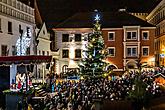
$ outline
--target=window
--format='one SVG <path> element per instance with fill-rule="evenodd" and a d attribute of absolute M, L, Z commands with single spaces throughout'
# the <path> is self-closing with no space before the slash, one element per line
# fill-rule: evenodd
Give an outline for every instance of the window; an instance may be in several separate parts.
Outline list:
<path fill-rule="evenodd" d="M 62 42 L 69 42 L 69 34 L 62 34 Z"/>
<path fill-rule="evenodd" d="M 12 22 L 9 21 L 8 24 L 8 33 L 11 34 L 12 34 Z"/>
<path fill-rule="evenodd" d="M 20 13 L 19 12 L 15 12 L 17 13 L 17 17 L 20 18 Z"/>
<path fill-rule="evenodd" d="M 7 0 L 3 0 L 4 3 L 7 3 Z"/>
<path fill-rule="evenodd" d="M 1 45 L 1 56 L 7 56 L 8 52 L 7 51 L 7 45 Z"/>
<path fill-rule="evenodd" d="M 27 36 L 31 36 L 29 35 L 30 31 L 30 28 L 29 27 L 25 28 L 27 29 Z"/>
<path fill-rule="evenodd" d="M 110 41 L 114 41 L 115 39 L 115 32 L 108 32 L 108 40 Z"/>
<path fill-rule="evenodd" d="M 137 38 L 137 33 L 135 32 L 127 32 L 127 39 L 130 40 L 136 40 Z"/>
<path fill-rule="evenodd" d="M 149 47 L 148 46 L 144 46 L 143 48 L 142 46 L 142 55 L 144 56 L 148 56 L 149 54 Z"/>
<path fill-rule="evenodd" d="M 2 12 L 2 5 L 0 3 L 0 12 Z"/>
<path fill-rule="evenodd" d="M 62 58 L 69 58 L 69 50 L 68 49 L 64 49 L 63 51 L 62 49 Z"/>
<path fill-rule="evenodd" d="M 81 34 L 75 34 L 75 42 L 81 42 Z"/>
<path fill-rule="evenodd" d="M 20 24 L 19 26 L 19 31 L 20 35 L 22 33 L 22 29 Z"/>
<path fill-rule="evenodd" d="M 16 55 L 17 51 L 16 53 L 16 46 L 12 46 L 12 54 L 13 56 Z"/>
<path fill-rule="evenodd" d="M 16 2 L 17 1 L 13 0 L 13 3 L 12 3 L 15 8 L 16 6 Z"/>
<path fill-rule="evenodd" d="M 7 4 L 12 5 L 12 0 L 7 0 Z"/>
<path fill-rule="evenodd" d="M 137 47 L 127 47 L 127 56 L 132 57 L 137 56 Z"/>
<path fill-rule="evenodd" d="M 110 57 L 114 57 L 115 55 L 115 47 L 110 47 L 109 46 L 108 51 Z"/>
<path fill-rule="evenodd" d="M 41 55 L 41 51 L 39 50 L 38 54 Z"/>
<path fill-rule="evenodd" d="M 142 39 L 145 40 L 149 40 L 149 32 L 147 31 L 143 31 L 142 34 Z"/>
<path fill-rule="evenodd" d="M 81 49 L 76 49 L 75 52 L 75 58 L 81 58 Z"/>
<path fill-rule="evenodd" d="M 28 47 L 26 51 L 26 55 L 30 55 L 30 47 Z"/>
<path fill-rule="evenodd" d="M 13 16 L 16 17 L 16 12 L 17 11 L 13 10 Z"/>
<path fill-rule="evenodd" d="M 0 32 L 2 32 L 2 28 L 1 27 L 2 27 L 1 23 L 1 19 L 0 18 Z"/>
<path fill-rule="evenodd" d="M 42 55 L 45 55 L 45 51 L 42 51 Z"/>
<path fill-rule="evenodd" d="M 10 11 L 8 7 L 7 10 L 7 14 L 11 13 L 8 11 Z"/>

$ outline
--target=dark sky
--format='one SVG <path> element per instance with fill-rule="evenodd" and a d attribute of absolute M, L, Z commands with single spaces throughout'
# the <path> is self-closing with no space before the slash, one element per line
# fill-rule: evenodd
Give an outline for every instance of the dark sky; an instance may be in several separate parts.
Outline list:
<path fill-rule="evenodd" d="M 44 21 L 48 24 L 48 27 L 53 27 L 58 24 L 58 23 L 63 21 L 74 14 L 78 12 L 83 12 L 92 11 L 96 9 L 100 11 L 116 11 L 120 8 L 126 8 L 128 12 L 149 12 L 162 0 L 37 0 L 39 9 L 42 17 Z"/>

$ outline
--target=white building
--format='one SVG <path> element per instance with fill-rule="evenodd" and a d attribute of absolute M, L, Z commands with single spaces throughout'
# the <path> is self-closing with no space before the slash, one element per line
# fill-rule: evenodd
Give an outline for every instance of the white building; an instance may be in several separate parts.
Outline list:
<path fill-rule="evenodd" d="M 156 60 L 156 66 L 163 66 L 161 65 L 165 66 L 165 57 L 164 59 L 165 53 L 165 0 L 162 0 L 151 12 L 147 17 L 148 18 L 146 18 L 149 23 L 151 23 L 156 26 L 156 30 L 155 35 L 156 33 L 155 40 L 155 58 L 156 56 L 155 62 Z"/>
<path fill-rule="evenodd" d="M 35 25 L 34 8 L 30 7 L 30 6 L 23 3 L 19 1 L 15 0 L 0 0 L 0 56 L 14 56 L 18 55 L 18 56 L 22 55 L 26 56 L 27 55 L 34 55 L 35 53 L 35 47 L 34 43 L 35 37 L 34 33 Z M 17 65 L 12 64 L 11 66 L 10 64 L 10 85 L 12 81 L 15 78 L 17 70 Z"/>
<path fill-rule="evenodd" d="M 21 32 L 23 32 L 22 35 L 22 40 L 23 38 L 23 37 L 27 36 L 26 34 L 28 30 L 31 33 L 30 38 L 31 36 L 30 43 L 30 44 L 26 51 L 26 55 L 33 55 L 34 53 L 34 44 L 33 46 L 34 40 L 34 30 L 35 22 L 34 13 L 34 9 L 31 7 L 20 2 L 16 0 L 0 0 L 0 56 L 10 56 L 18 54 L 16 51 L 17 49 L 16 44 L 17 40 L 21 38 Z M 23 46 L 20 48 L 23 49 Z"/>
<path fill-rule="evenodd" d="M 36 38 L 38 43 L 37 46 L 37 55 L 49 56 L 51 55 L 50 44 L 51 40 L 50 42 L 50 35 L 47 31 L 47 29 L 45 24 L 44 22 L 39 30 L 38 28 L 34 31 L 36 31 L 37 38 Z M 43 77 L 43 75 L 45 76 L 48 72 L 49 74 L 49 69 L 50 65 L 47 69 L 46 66 L 46 64 L 44 63 L 42 64 L 37 66 L 37 75 L 35 75 L 39 78 Z M 43 71 L 46 73 L 45 75 L 43 72 Z"/>
<path fill-rule="evenodd" d="M 56 66 L 55 68 L 56 63 L 54 59 L 56 59 L 59 57 L 56 55 L 60 55 L 55 51 L 51 51 L 54 50 L 55 46 L 54 47 L 53 43 L 56 44 L 51 40 L 54 39 L 54 32 L 52 30 L 48 30 L 47 25 L 46 27 L 45 21 L 44 23 L 41 17 L 41 15 L 38 8 L 38 4 L 37 4 L 36 0 L 34 0 L 35 16 L 36 27 L 35 31 L 37 44 L 36 46 L 37 50 L 37 55 L 44 56 L 52 56 L 52 62 L 48 63 L 47 64 L 43 63 L 42 64 L 37 66 L 37 72 L 36 70 L 37 74 L 34 76 L 37 78 L 43 78 L 47 75 L 45 74 L 49 74 L 50 72 L 54 72 L 55 74 L 55 70 Z M 51 66 L 53 69 L 53 71 L 51 71 Z"/>
<path fill-rule="evenodd" d="M 74 69 L 79 68 L 78 65 L 78 61 L 82 58 L 84 57 L 83 50 L 87 48 L 85 46 L 87 43 L 87 39 L 88 33 L 92 32 L 92 29 L 66 29 L 62 28 L 64 29 L 54 29 L 54 30 L 56 33 L 57 46 L 59 49 L 59 55 L 60 55 L 57 61 L 56 62 L 56 70 L 57 74 L 64 73 L 68 70 L 65 69 L 70 68 L 72 72 Z"/>
<path fill-rule="evenodd" d="M 47 29 L 45 23 L 44 23 L 41 28 L 42 29 L 36 29 L 38 43 L 37 48 L 37 55 L 47 55 L 47 56 L 51 55 L 50 46 L 50 41 L 51 43 L 50 39 L 50 35 L 47 31 Z"/>

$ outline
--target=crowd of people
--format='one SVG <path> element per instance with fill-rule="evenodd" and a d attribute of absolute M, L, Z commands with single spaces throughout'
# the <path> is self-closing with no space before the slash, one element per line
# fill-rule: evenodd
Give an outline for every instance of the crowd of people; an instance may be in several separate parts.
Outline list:
<path fill-rule="evenodd" d="M 145 86 L 145 91 L 152 96 L 155 97 L 161 96 L 162 92 L 160 88 L 154 80 L 153 75 L 154 77 L 154 72 L 150 71 L 145 71 L 140 74 L 139 73 L 139 72 L 132 71 L 126 74 L 125 73 L 122 77 L 112 78 L 90 78 L 77 81 L 70 81 L 70 80 L 58 82 L 59 83 L 54 83 L 54 91 L 52 91 L 56 94 L 52 97 L 48 94 L 42 103 L 42 107 L 49 109 L 56 110 L 95 110 L 97 105 L 96 106 L 95 102 L 101 102 L 105 100 L 111 100 L 109 101 L 120 100 L 125 100 L 129 97 L 130 91 L 132 91 L 136 89 L 135 79 L 139 79 L 139 80 L 144 82 Z"/>

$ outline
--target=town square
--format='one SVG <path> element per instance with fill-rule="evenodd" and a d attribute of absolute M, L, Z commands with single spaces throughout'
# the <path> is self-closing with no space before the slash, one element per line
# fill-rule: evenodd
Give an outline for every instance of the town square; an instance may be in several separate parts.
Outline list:
<path fill-rule="evenodd" d="M 82 0 L 0 0 L 0 110 L 165 110 L 165 0 Z"/>

